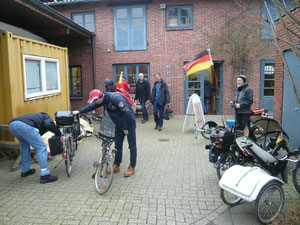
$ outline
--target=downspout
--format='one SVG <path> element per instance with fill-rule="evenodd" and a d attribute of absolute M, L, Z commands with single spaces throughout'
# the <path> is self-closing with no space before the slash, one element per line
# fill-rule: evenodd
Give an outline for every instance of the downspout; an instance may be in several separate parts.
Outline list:
<path fill-rule="evenodd" d="M 93 72 L 93 89 L 96 89 L 97 81 L 96 73 L 96 69 L 95 54 L 95 36 L 93 36 L 91 37 L 92 45 L 92 56 Z"/>

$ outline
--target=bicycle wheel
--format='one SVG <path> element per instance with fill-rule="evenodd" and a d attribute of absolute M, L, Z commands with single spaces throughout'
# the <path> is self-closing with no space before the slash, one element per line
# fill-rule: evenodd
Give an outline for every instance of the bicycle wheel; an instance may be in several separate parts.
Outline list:
<path fill-rule="evenodd" d="M 299 188 L 300 182 L 300 173 L 299 171 L 300 167 L 300 163 L 297 163 L 297 166 L 295 170 L 294 170 L 292 175 L 293 179 L 293 183 L 295 188 L 300 195 L 300 186 Z"/>
<path fill-rule="evenodd" d="M 70 139 L 68 139 L 68 141 L 65 145 L 65 163 L 67 176 L 70 177 L 72 169 L 73 153 L 73 147 Z"/>
<path fill-rule="evenodd" d="M 220 196 L 223 202 L 228 205 L 230 206 L 234 206 L 238 204 L 243 200 L 237 196 L 234 195 L 229 192 L 225 191 L 222 188 L 220 191 Z"/>
<path fill-rule="evenodd" d="M 261 223 L 265 224 L 270 223 L 277 217 L 281 210 L 283 206 L 284 200 L 284 193 L 280 183 L 275 181 L 271 181 L 271 182 L 264 186 L 264 187 L 260 192 L 255 202 L 255 213 L 256 217 Z"/>
<path fill-rule="evenodd" d="M 209 139 L 210 139 L 210 135 L 213 129 L 217 127 L 217 124 L 215 122 L 211 121 L 207 121 L 201 128 L 201 134 L 204 138 Z"/>
<path fill-rule="evenodd" d="M 223 155 L 219 164 L 218 165 L 217 169 L 216 167 L 217 173 L 217 175 L 220 180 L 226 170 L 232 166 L 236 163 L 236 158 L 234 154 L 229 152 L 228 152 L 224 154 Z"/>
<path fill-rule="evenodd" d="M 95 180 L 95 186 L 97 193 L 102 194 L 103 194 L 108 191 L 112 183 L 113 179 L 114 172 L 113 168 L 113 164 L 112 162 L 108 160 L 104 160 L 98 165 L 96 169 Z"/>

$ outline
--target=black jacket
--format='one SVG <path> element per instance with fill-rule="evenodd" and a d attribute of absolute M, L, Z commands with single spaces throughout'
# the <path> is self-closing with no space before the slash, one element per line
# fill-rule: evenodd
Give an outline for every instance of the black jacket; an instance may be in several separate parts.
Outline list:
<path fill-rule="evenodd" d="M 41 135 L 42 135 L 48 131 L 50 131 L 56 135 L 56 136 L 60 136 L 61 134 L 60 130 L 55 126 L 55 124 L 52 119 L 49 115 L 43 112 L 39 113 L 33 113 L 27 114 L 17 117 L 13 118 L 10 122 L 10 123 L 14 121 L 21 121 L 29 125 L 38 129 L 40 134 Z"/>
<path fill-rule="evenodd" d="M 249 88 L 247 84 L 245 84 L 242 86 L 237 88 L 235 92 L 235 104 L 240 104 L 240 108 L 235 110 L 238 113 L 245 113 L 250 114 L 252 113 L 250 109 L 250 108 L 253 103 L 253 92 L 251 88 Z"/>
<path fill-rule="evenodd" d="M 144 78 L 143 82 L 138 81 L 136 84 L 136 89 L 135 98 L 133 99 L 138 100 L 140 101 L 138 102 L 147 102 L 145 101 L 150 100 L 150 86 L 148 82 Z"/>
<path fill-rule="evenodd" d="M 159 101 L 159 105 L 165 105 L 170 103 L 170 93 L 168 89 L 168 86 L 164 80 L 161 80 L 161 86 L 159 92 L 159 97 L 160 97 Z M 157 89 L 156 91 L 156 86 L 157 82 L 155 82 L 153 87 L 152 92 L 151 102 L 153 105 L 155 98 L 156 93 Z"/>
<path fill-rule="evenodd" d="M 209 100 L 210 96 L 210 95 L 213 90 L 214 93 L 215 89 L 215 88 L 209 81 L 205 80 L 204 83 L 204 98 L 206 99 L 208 98 Z"/>
<path fill-rule="evenodd" d="M 105 84 L 106 92 L 115 92 L 115 88 L 114 83 L 115 82 L 111 81 L 106 85 Z"/>

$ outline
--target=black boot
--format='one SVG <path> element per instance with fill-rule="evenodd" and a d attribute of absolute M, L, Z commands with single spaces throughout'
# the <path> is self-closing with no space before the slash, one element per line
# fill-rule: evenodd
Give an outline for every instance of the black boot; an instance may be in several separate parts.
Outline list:
<path fill-rule="evenodd" d="M 27 177 L 27 176 L 35 173 L 37 171 L 34 169 L 30 169 L 30 170 L 26 172 L 23 172 L 21 173 L 21 177 Z"/>
<path fill-rule="evenodd" d="M 45 184 L 43 183 L 54 182 L 58 180 L 58 177 L 57 176 L 53 176 L 49 174 L 48 175 L 42 176 L 40 178 L 40 183 Z"/>

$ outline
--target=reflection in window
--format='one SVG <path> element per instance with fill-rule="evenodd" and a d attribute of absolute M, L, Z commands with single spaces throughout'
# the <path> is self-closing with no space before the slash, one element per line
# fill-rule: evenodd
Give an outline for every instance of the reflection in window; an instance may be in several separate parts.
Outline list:
<path fill-rule="evenodd" d="M 92 32 L 96 32 L 95 19 L 95 13 L 93 12 L 83 12 L 81 13 L 72 13 L 72 21 L 83 27 Z"/>
<path fill-rule="evenodd" d="M 70 66 L 70 96 L 73 97 L 81 97 L 83 96 L 82 87 L 82 81 L 81 66 Z"/>
<path fill-rule="evenodd" d="M 191 27 L 193 26 L 192 21 L 192 6 L 168 6 L 166 12 L 166 23 L 167 23 L 166 27 L 169 28 L 186 28 Z"/>

